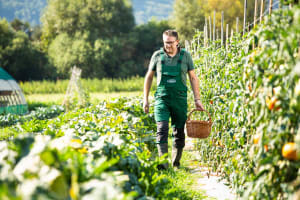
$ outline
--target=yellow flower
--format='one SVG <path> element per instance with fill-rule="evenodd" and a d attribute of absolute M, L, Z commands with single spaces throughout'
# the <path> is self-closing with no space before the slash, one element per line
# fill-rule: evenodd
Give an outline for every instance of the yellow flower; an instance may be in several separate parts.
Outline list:
<path fill-rule="evenodd" d="M 75 143 L 82 144 L 82 141 L 79 139 L 71 139 L 71 143 Z"/>
<path fill-rule="evenodd" d="M 78 149 L 78 153 L 79 152 L 83 154 L 89 153 L 88 152 L 86 147 L 82 147 L 84 148 Z"/>

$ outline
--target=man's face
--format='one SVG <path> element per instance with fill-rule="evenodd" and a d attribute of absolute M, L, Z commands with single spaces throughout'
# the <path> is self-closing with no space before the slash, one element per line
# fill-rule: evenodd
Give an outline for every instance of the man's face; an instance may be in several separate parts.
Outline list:
<path fill-rule="evenodd" d="M 170 36 L 164 34 L 163 37 L 163 41 L 165 50 L 168 54 L 172 54 L 176 52 L 177 50 L 177 46 L 179 42 L 180 41 L 176 40 L 176 37 Z"/>

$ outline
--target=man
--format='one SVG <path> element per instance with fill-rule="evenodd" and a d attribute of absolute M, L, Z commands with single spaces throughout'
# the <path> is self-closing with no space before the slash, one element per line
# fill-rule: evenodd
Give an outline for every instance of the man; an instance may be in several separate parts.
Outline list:
<path fill-rule="evenodd" d="M 203 106 L 200 100 L 198 79 L 195 74 L 193 62 L 190 54 L 179 46 L 179 42 L 178 33 L 173 30 L 166 30 L 163 34 L 163 39 L 164 47 L 157 51 L 153 54 L 150 62 L 148 71 L 145 78 L 144 87 L 144 97 L 143 108 L 146 114 L 149 112 L 149 103 L 148 98 L 155 70 L 157 74 L 157 90 L 155 94 L 155 106 L 154 108 L 155 118 L 157 125 L 157 144 L 159 155 L 160 156 L 168 153 L 168 139 L 169 119 L 171 116 L 171 122 L 173 129 L 173 135 L 174 139 L 172 151 L 172 163 L 173 167 L 179 167 L 183 149 L 185 145 L 185 138 L 184 127 L 187 117 L 187 97 L 186 74 L 188 74 L 191 84 L 194 96 L 195 104 L 196 108 L 200 110 L 204 110 Z M 159 166 L 160 169 L 168 169 L 168 163 Z"/>

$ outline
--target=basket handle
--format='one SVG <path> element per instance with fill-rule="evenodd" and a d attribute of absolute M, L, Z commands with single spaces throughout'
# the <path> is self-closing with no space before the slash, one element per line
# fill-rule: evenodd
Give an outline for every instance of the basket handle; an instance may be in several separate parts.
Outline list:
<path fill-rule="evenodd" d="M 205 110 L 194 109 L 189 113 L 187 121 L 190 121 L 190 117 L 193 112 L 198 111 L 203 111 L 207 113 L 209 117 L 209 122 L 212 122 L 210 113 L 209 112 Z"/>

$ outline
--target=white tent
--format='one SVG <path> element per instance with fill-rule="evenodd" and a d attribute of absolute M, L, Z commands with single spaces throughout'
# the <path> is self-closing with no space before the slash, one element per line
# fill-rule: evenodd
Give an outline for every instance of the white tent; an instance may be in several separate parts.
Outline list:
<path fill-rule="evenodd" d="M 28 112 L 28 109 L 26 101 L 23 93 L 17 82 L 2 68 L 0 66 L 0 114 L 10 113 L 21 114 Z"/>

